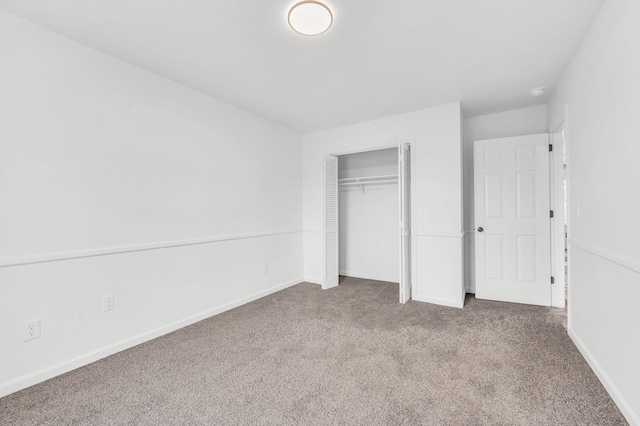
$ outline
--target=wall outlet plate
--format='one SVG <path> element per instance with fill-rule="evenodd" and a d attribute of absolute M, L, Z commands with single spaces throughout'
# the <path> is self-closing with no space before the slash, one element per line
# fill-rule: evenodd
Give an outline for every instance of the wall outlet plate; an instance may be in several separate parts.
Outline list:
<path fill-rule="evenodd" d="M 41 337 L 41 331 L 40 318 L 25 322 L 24 321 L 22 330 L 23 342 L 39 338 Z"/>
<path fill-rule="evenodd" d="M 268 273 L 268 266 L 265 264 L 264 263 L 261 267 L 261 271 L 262 275 L 267 275 Z"/>
<path fill-rule="evenodd" d="M 102 310 L 103 312 L 110 311 L 114 309 L 114 296 L 112 295 L 108 295 L 103 297 L 102 304 Z"/>

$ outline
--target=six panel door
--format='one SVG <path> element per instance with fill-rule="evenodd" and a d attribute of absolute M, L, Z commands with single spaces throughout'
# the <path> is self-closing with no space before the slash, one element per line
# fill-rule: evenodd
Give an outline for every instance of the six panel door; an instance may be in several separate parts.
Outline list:
<path fill-rule="evenodd" d="M 475 260 L 476 298 L 547 306 L 551 306 L 549 175 L 549 138 L 547 134 L 474 141 Z"/>

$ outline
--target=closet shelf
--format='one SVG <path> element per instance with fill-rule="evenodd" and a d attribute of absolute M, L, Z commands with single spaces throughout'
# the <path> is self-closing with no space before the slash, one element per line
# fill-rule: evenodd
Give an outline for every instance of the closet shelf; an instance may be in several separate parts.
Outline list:
<path fill-rule="evenodd" d="M 350 178 L 343 178 L 338 180 L 338 184 L 341 186 L 358 185 L 362 188 L 364 194 L 364 185 L 369 184 L 394 183 L 398 183 L 398 175 L 382 175 L 380 176 L 370 176 Z"/>
<path fill-rule="evenodd" d="M 398 179 L 398 175 L 383 175 L 379 176 L 371 176 L 348 178 L 343 178 L 338 180 L 339 184 L 357 184 L 376 183 L 382 181 L 395 181 Z"/>

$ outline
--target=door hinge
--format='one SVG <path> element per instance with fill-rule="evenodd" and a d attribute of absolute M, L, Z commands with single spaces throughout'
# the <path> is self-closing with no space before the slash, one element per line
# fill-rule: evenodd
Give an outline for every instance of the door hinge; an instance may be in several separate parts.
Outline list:
<path fill-rule="evenodd" d="M 550 212 L 550 218 L 554 218 L 554 212 L 552 209 Z"/>
<path fill-rule="evenodd" d="M 553 145 L 551 144 L 549 144 L 549 152 L 552 152 L 553 150 Z"/>
<path fill-rule="evenodd" d="M 551 280 L 551 284 L 555 284 L 555 279 L 552 275 Z"/>

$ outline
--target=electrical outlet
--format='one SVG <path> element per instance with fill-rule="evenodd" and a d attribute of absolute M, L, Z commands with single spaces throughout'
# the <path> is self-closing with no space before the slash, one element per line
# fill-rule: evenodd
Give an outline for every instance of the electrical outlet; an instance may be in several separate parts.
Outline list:
<path fill-rule="evenodd" d="M 41 333 L 40 318 L 23 323 L 23 342 L 39 338 L 41 337 Z"/>
<path fill-rule="evenodd" d="M 114 296 L 112 295 L 108 295 L 103 297 L 102 304 L 102 311 L 104 312 L 109 311 L 114 309 Z"/>
<path fill-rule="evenodd" d="M 267 275 L 268 271 L 268 267 L 265 263 L 263 266 L 262 264 L 261 271 L 262 275 Z"/>

